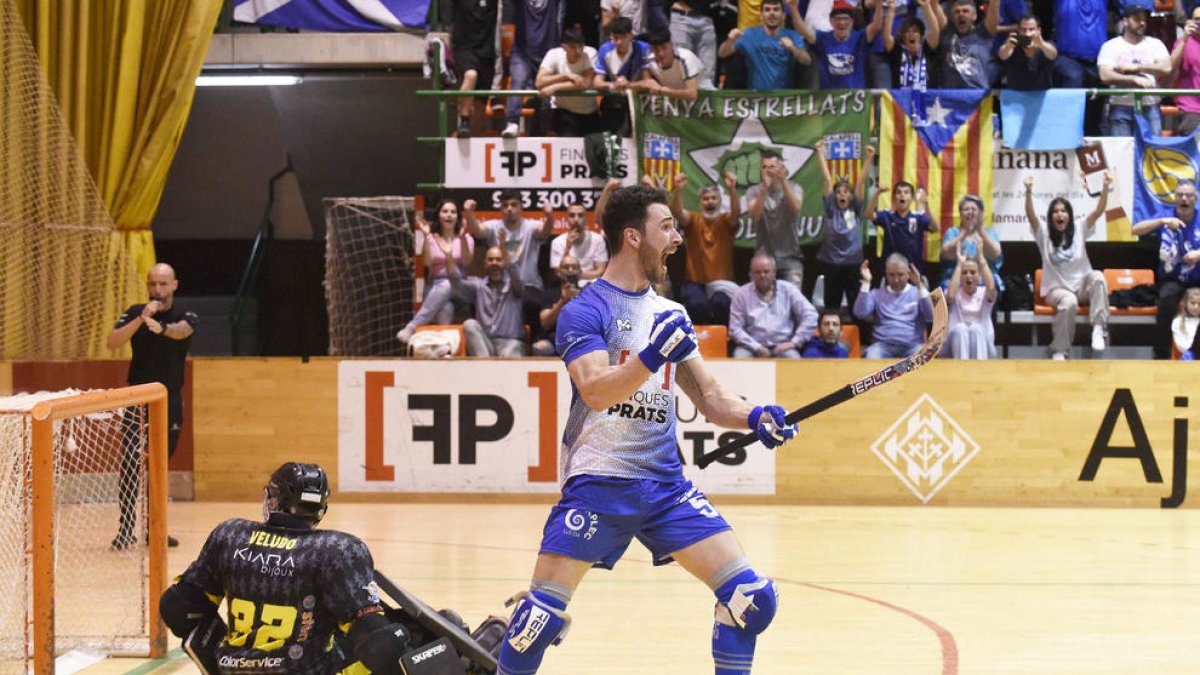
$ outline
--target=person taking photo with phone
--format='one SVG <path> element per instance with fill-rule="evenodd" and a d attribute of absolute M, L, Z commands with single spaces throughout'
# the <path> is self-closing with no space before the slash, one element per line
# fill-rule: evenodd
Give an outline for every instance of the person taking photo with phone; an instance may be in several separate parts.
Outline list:
<path fill-rule="evenodd" d="M 1040 22 L 1036 16 L 1026 15 L 1019 20 L 1018 27 L 998 49 L 997 56 L 1000 61 L 1006 88 L 1017 90 L 1049 90 L 1053 85 L 1054 62 L 1058 55 L 1056 47 L 1042 36 Z"/>

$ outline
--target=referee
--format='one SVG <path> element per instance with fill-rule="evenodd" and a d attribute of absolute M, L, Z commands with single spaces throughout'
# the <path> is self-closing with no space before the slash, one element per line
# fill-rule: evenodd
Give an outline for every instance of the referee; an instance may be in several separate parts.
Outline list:
<path fill-rule="evenodd" d="M 197 320 L 195 313 L 175 306 L 174 296 L 178 283 L 174 269 L 165 263 L 158 263 L 151 268 L 147 276 L 148 303 L 131 306 L 124 312 L 107 338 L 107 345 L 110 350 L 117 350 L 127 342 L 131 342 L 132 354 L 127 380 L 130 385 L 158 382 L 166 387 L 168 394 L 168 425 L 169 456 L 174 454 L 183 424 L 182 392 L 186 357 Z M 119 531 L 112 543 L 113 548 L 119 550 L 127 549 L 135 543 L 134 529 L 137 521 L 138 469 L 142 459 L 142 452 L 136 431 L 145 412 L 140 408 L 127 410 L 123 430 L 123 454 L 120 469 L 119 503 L 120 509 Z M 179 542 L 168 536 L 168 546 L 175 547 Z"/>

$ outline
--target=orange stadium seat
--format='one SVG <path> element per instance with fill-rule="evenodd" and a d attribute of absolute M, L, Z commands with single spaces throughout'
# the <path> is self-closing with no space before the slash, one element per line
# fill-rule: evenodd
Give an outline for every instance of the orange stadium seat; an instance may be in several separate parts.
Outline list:
<path fill-rule="evenodd" d="M 728 356 L 728 330 L 726 325 L 698 325 L 694 327 L 699 343 L 700 354 L 705 358 L 723 358 Z"/>
<path fill-rule="evenodd" d="M 1055 307 L 1047 304 L 1041 290 L 1041 285 L 1043 270 L 1039 268 L 1035 271 L 1034 280 L 1034 295 L 1035 299 L 1033 311 L 1035 315 L 1053 315 L 1057 312 Z M 1080 304 L 1077 310 L 1077 314 L 1086 315 L 1088 312 L 1087 298 L 1079 297 Z M 1113 290 L 1111 289 L 1111 281 L 1109 291 Z"/>
<path fill-rule="evenodd" d="M 1104 270 L 1104 274 L 1110 295 L 1113 291 L 1129 289 L 1141 285 L 1154 285 L 1154 270 L 1148 269 L 1113 268 Z M 1116 316 L 1152 316 L 1157 314 L 1157 308 L 1153 306 L 1140 306 L 1121 309 L 1110 306 L 1110 314 Z"/>
<path fill-rule="evenodd" d="M 847 348 L 849 358 L 861 358 L 861 342 L 859 328 L 855 323 L 843 324 L 840 342 Z"/>

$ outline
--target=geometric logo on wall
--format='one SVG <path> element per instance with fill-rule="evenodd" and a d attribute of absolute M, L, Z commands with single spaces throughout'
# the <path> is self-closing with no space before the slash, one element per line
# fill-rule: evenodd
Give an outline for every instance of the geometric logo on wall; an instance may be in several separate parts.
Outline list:
<path fill-rule="evenodd" d="M 874 452 L 922 502 L 927 503 L 943 487 L 979 452 L 979 446 L 927 393 L 903 413 L 871 447 Z"/>

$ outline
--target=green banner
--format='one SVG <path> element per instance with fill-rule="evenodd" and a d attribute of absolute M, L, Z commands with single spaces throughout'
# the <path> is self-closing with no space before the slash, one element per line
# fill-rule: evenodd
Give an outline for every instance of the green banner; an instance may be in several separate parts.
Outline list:
<path fill-rule="evenodd" d="M 673 175 L 679 171 L 689 176 L 683 199 L 685 209 L 698 210 L 698 189 L 711 184 L 720 184 L 722 173 L 731 172 L 736 177 L 739 194 L 744 197 L 747 188 L 760 183 L 761 150 L 770 148 L 780 155 L 791 180 L 803 188 L 803 205 L 796 223 L 805 244 L 818 242 L 823 235 L 823 180 L 814 149 L 818 140 L 824 140 L 832 174 L 854 181 L 861 169 L 869 131 L 870 92 L 862 90 L 834 90 L 807 92 L 766 91 L 727 96 L 702 93 L 695 102 L 654 95 L 639 95 L 635 125 L 638 134 L 639 170 L 668 190 L 673 186 Z M 747 204 L 743 197 L 738 239 L 741 245 L 752 245 L 753 229 L 745 212 Z"/>

